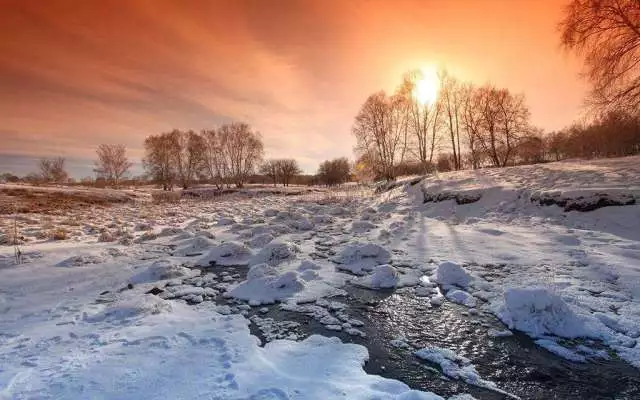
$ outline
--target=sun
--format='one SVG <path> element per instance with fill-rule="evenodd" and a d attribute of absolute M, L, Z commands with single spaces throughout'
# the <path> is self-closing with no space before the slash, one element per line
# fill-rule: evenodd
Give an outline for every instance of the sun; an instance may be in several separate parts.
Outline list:
<path fill-rule="evenodd" d="M 440 85 L 440 81 L 437 72 L 434 68 L 423 68 L 420 72 L 419 76 L 415 84 L 414 93 L 414 97 L 423 105 L 433 104 L 437 99 Z"/>

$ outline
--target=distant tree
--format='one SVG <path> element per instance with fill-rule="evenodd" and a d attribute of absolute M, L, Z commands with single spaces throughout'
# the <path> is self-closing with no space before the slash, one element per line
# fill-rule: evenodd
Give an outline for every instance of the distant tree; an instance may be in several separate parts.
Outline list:
<path fill-rule="evenodd" d="M 283 184 L 283 186 L 288 186 L 293 178 L 298 175 L 302 173 L 302 171 L 295 159 L 281 159 L 277 161 L 277 168 Z"/>
<path fill-rule="evenodd" d="M 229 179 L 238 187 L 242 187 L 247 181 L 250 175 L 252 175 L 262 159 L 264 150 L 261 135 L 257 132 L 252 131 L 249 125 L 244 123 L 233 123 L 222 126 L 219 131 L 223 154 L 228 168 Z"/>
<path fill-rule="evenodd" d="M 204 146 L 203 155 L 204 171 L 208 174 L 209 178 L 219 189 L 223 187 L 225 180 L 228 176 L 228 165 L 225 158 L 225 153 L 223 148 L 224 144 L 220 135 L 216 129 L 210 129 L 206 130 L 203 130 L 200 135 L 202 138 Z"/>
<path fill-rule="evenodd" d="M 534 129 L 528 134 L 521 138 L 518 144 L 517 153 L 519 159 L 522 163 L 529 164 L 545 162 L 546 156 L 546 144 L 543 132 L 540 130 Z"/>
<path fill-rule="evenodd" d="M 395 179 L 394 165 L 403 160 L 407 146 L 408 134 L 408 107 L 407 96 L 402 92 L 389 97 L 383 90 L 369 96 L 362 106 L 355 119 L 352 132 L 356 139 L 356 152 L 359 157 L 367 153 L 368 158 L 377 160 L 376 169 L 378 170 L 377 175 L 381 175 L 386 179 Z"/>
<path fill-rule="evenodd" d="M 120 183 L 121 179 L 125 176 L 132 165 L 126 155 L 126 147 L 121 144 L 101 144 L 96 151 L 98 158 L 95 162 L 95 171 L 97 176 L 104 177 L 107 181 L 111 183 L 117 188 Z"/>
<path fill-rule="evenodd" d="M 317 175 L 319 182 L 328 186 L 337 185 L 349 181 L 351 174 L 351 167 L 347 158 L 338 158 L 333 160 L 327 160 L 320 164 Z"/>
<path fill-rule="evenodd" d="M 61 157 L 50 159 L 41 159 L 38 165 L 42 181 L 48 183 L 52 182 L 57 183 L 64 183 L 67 181 L 68 175 L 65 168 L 65 158 Z"/>
<path fill-rule="evenodd" d="M 164 190 L 173 190 L 174 183 L 177 176 L 176 159 L 176 154 L 180 152 L 179 143 L 176 136 L 169 133 L 163 133 L 156 135 L 152 135 L 146 138 L 144 143 L 145 151 L 145 156 L 143 160 L 143 165 L 146 171 L 152 180 L 162 185 Z"/>
<path fill-rule="evenodd" d="M 460 144 L 460 129 L 461 131 L 463 105 L 462 88 L 459 82 L 445 70 L 440 72 L 441 85 L 440 96 L 439 100 L 444 114 L 444 123 L 451 142 L 453 163 L 452 168 L 458 170 L 462 168 L 462 162 Z"/>
<path fill-rule="evenodd" d="M 438 156 L 436 164 L 436 167 L 439 172 L 444 172 L 451 171 L 453 168 L 454 158 L 453 154 L 440 153 Z"/>
<path fill-rule="evenodd" d="M 92 177 L 90 176 L 86 176 L 82 178 L 81 181 L 80 181 L 83 186 L 92 186 L 94 181 Z"/>
<path fill-rule="evenodd" d="M 584 56 L 585 74 L 592 87 L 589 101 L 597 110 L 610 109 L 637 110 L 640 106 L 640 2 L 636 0 L 573 0 L 566 6 L 564 18 L 560 24 L 562 46 Z"/>
<path fill-rule="evenodd" d="M 0 181 L 3 181 L 9 183 L 15 183 L 20 181 L 20 178 L 17 176 L 11 173 L 2 173 L 4 174 L 0 174 Z"/>
<path fill-rule="evenodd" d="M 259 172 L 269 178 L 272 182 L 275 187 L 278 181 L 280 171 L 279 164 L 279 160 L 271 159 L 265 161 L 260 167 Z"/>
<path fill-rule="evenodd" d="M 190 130 L 185 132 L 178 130 L 174 130 L 169 134 L 171 137 L 171 142 L 177 144 L 171 148 L 174 152 L 171 158 L 173 161 L 177 179 L 178 179 L 183 189 L 187 189 L 192 183 L 196 176 L 202 171 L 205 164 L 205 141 L 201 136 Z"/>
<path fill-rule="evenodd" d="M 32 172 L 28 174 L 22 180 L 26 182 L 33 185 L 37 185 L 44 181 L 43 180 L 42 174 Z"/>

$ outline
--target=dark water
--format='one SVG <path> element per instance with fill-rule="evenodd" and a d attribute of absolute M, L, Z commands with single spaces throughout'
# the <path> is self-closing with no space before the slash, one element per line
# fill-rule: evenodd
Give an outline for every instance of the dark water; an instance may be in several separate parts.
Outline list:
<path fill-rule="evenodd" d="M 428 346 L 436 346 L 450 349 L 471 360 L 483 379 L 495 382 L 500 389 L 524 399 L 640 399 L 640 371 L 615 358 L 581 363 L 569 362 L 537 346 L 528 336 L 517 333 L 512 337 L 492 338 L 487 335 L 488 328 L 503 330 L 504 326 L 491 314 L 468 315 L 466 307 L 446 302 L 441 307 L 431 308 L 425 298 L 415 297 L 409 292 L 375 291 L 348 286 L 346 297 L 338 297 L 334 300 L 347 304 L 346 314 L 364 322 L 365 326 L 357 328 L 366 333 L 366 338 L 329 330 L 312 318 L 300 313 L 284 311 L 277 305 L 270 306 L 268 313 L 261 313 L 258 308 L 252 308 L 247 317 L 255 315 L 280 321 L 295 321 L 301 325 L 291 332 L 303 337 L 315 334 L 340 337 L 344 342 L 360 344 L 368 348 L 370 358 L 365 367 L 366 372 L 402 381 L 414 389 L 431 391 L 445 397 L 460 393 L 468 393 L 479 399 L 507 399 L 504 394 L 446 378 L 434 366 L 415 357 L 414 350 L 393 347 L 389 342 L 400 337 L 417 349 Z M 224 268 L 243 281 L 247 267 L 234 268 Z M 255 324 L 250 324 L 251 332 L 265 342 L 265 338 Z M 215 301 L 220 304 L 238 302 L 220 297 Z M 215 267 L 206 269 L 211 272 L 219 272 Z M 589 347 L 599 346 L 592 342 Z"/>

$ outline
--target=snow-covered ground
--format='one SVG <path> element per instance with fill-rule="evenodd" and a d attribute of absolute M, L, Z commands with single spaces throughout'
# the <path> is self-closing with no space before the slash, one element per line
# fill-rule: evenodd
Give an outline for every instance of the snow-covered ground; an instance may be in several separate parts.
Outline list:
<path fill-rule="evenodd" d="M 373 197 L 326 199 L 266 196 L 164 204 L 136 203 L 83 209 L 51 215 L 25 214 L 0 220 L 5 235 L 12 235 L 14 222 L 21 242 L 21 263 L 17 265 L 13 246 L 0 246 L 0 399 L 156 398 L 211 399 L 326 399 L 330 398 L 437 399 L 438 395 L 409 389 L 406 384 L 363 372 L 368 355 L 366 347 L 318 335 L 304 337 L 295 321 L 278 321 L 261 315 L 274 308 L 310 317 L 325 328 L 359 339 L 366 337 L 364 325 L 344 301 L 350 285 L 374 290 L 396 290 L 418 296 L 426 307 L 436 309 L 446 302 L 461 304 L 470 316 L 494 315 L 505 324 L 500 330 L 489 329 L 487 335 L 497 341 L 518 330 L 532 337 L 537 345 L 558 356 L 579 364 L 618 356 L 640 369 L 640 252 L 639 157 L 594 162 L 568 162 L 505 169 L 457 172 L 405 183 Z M 416 362 L 426 362 L 447 377 L 504 394 L 499 384 L 483 379 L 473 358 L 435 345 L 415 350 Z M 569 201 L 598 205 L 586 213 L 566 207 Z M 600 198 L 623 199 L 625 206 L 605 206 Z M 262 331 L 265 345 L 249 332 L 250 325 Z M 60 229 L 65 231 L 64 240 L 51 240 Z M 392 345 L 400 348 L 411 346 L 400 340 Z"/>

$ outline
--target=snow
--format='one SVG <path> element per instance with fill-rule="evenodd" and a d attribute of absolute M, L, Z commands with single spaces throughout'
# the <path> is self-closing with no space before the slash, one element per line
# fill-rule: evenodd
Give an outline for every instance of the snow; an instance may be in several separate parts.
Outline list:
<path fill-rule="evenodd" d="M 213 263 L 213 264 L 223 266 L 233 266 L 248 265 L 253 254 L 249 248 L 240 243 L 232 241 L 220 244 L 220 245 L 211 249 L 207 255 L 198 260 L 198 265 L 207 266 Z"/>
<path fill-rule="evenodd" d="M 510 288 L 505 291 L 503 308 L 497 312 L 499 317 L 510 329 L 516 329 L 537 337 L 549 334 L 567 338 L 583 337 L 587 335 L 587 331 L 584 320 L 573 311 L 560 297 L 544 287 L 529 287 L 525 288 Z"/>
<path fill-rule="evenodd" d="M 347 246 L 335 257 L 332 260 L 338 264 L 338 268 L 344 270 L 348 271 L 356 275 L 363 275 L 370 271 L 375 267 L 379 265 L 388 264 L 391 260 L 391 254 L 385 249 L 382 246 L 370 243 L 355 243 Z"/>
<path fill-rule="evenodd" d="M 323 326 L 367 345 L 362 322 L 344 296 L 350 285 L 389 290 L 393 296 L 412 296 L 431 313 L 450 312 L 482 324 L 488 333 L 473 340 L 489 340 L 498 344 L 517 330 L 528 335 L 552 357 L 562 357 L 575 363 L 620 358 L 640 369 L 640 203 L 640 157 L 611 160 L 551 163 L 545 165 L 455 172 L 399 182 L 377 196 L 344 200 L 257 196 L 238 191 L 228 200 L 182 202 L 174 204 L 129 203 L 50 214 L 19 215 L 16 219 L 22 239 L 22 263 L 17 265 L 12 246 L 0 246 L 0 398 L 210 398 L 212 393 L 219 398 L 439 398 L 411 391 L 405 384 L 364 373 L 367 348 L 313 335 L 305 340 L 295 322 L 277 319 L 280 311 L 307 315 Z M 499 390 L 477 374 L 475 355 L 467 359 L 445 349 L 431 347 L 418 354 L 439 366 L 448 377 Z M 413 351 L 420 338 L 412 336 L 410 341 L 399 339 L 390 345 Z M 250 322 L 265 336 L 267 344 L 263 349 L 249 331 Z M 67 232 L 66 240 L 49 241 L 50 230 L 61 228 Z M 0 230 L 7 233 L 15 220 L 0 215 Z M 485 323 L 492 312 L 505 326 Z M 441 307 L 447 301 L 470 307 Z M 269 308 L 250 308 L 279 302 Z"/>
<path fill-rule="evenodd" d="M 472 278 L 464 269 L 464 268 L 457 264 L 452 262 L 443 262 L 436 269 L 435 281 L 446 287 L 455 286 L 462 288 L 467 288 L 472 279 Z"/>
<path fill-rule="evenodd" d="M 268 244 L 261 250 L 250 260 L 249 264 L 253 265 L 265 263 L 271 265 L 277 265 L 281 263 L 294 260 L 301 249 L 296 244 L 288 242 L 276 240 Z"/>
<path fill-rule="evenodd" d="M 500 390 L 494 382 L 483 380 L 473 364 L 469 359 L 458 355 L 451 350 L 433 346 L 420 349 L 414 353 L 419 358 L 430 362 L 439 365 L 443 374 L 450 378 L 463 381 L 471 385 L 487 388 L 508 395 L 507 393 Z"/>
<path fill-rule="evenodd" d="M 246 280 L 228 291 L 228 296 L 249 301 L 252 305 L 257 306 L 261 304 L 271 304 L 277 301 L 282 301 L 303 290 L 305 283 L 298 273 L 294 271 L 279 273 L 270 265 L 264 263 L 252 266 L 249 271 Z"/>
<path fill-rule="evenodd" d="M 468 293 L 464 291 L 460 290 L 452 290 L 447 292 L 445 297 L 449 300 L 455 303 L 463 305 L 469 307 L 476 307 L 476 301 L 474 297 Z"/>
<path fill-rule="evenodd" d="M 387 289 L 396 287 L 399 281 L 398 270 L 392 266 L 388 265 L 381 265 L 374 268 L 372 274 L 355 280 L 352 282 L 355 284 L 373 289 Z"/>

